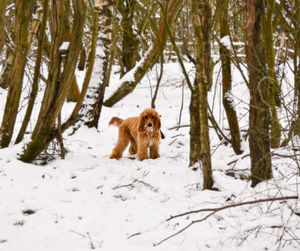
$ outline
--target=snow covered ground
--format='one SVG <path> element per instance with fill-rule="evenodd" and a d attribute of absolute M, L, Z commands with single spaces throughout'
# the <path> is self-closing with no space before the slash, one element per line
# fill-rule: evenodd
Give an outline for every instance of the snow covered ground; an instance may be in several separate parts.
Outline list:
<path fill-rule="evenodd" d="M 68 153 L 65 160 L 57 159 L 43 166 L 22 163 L 17 158 L 25 143 L 0 150 L 0 251 L 83 251 L 87 250 L 124 251 L 146 251 L 150 250 L 167 251 L 230 250 L 300 250 L 300 211 L 299 200 L 265 202 L 226 209 L 213 214 L 205 220 L 194 224 L 183 232 L 158 245 L 161 241 L 177 232 L 195 220 L 200 220 L 212 212 L 203 212 L 166 221 L 170 216 L 192 210 L 220 207 L 241 202 L 285 196 L 297 196 L 299 189 L 299 171 L 295 159 L 286 156 L 296 154 L 291 148 L 276 150 L 273 159 L 273 179 L 258 185 L 255 189 L 251 188 L 249 181 L 227 175 L 228 170 L 243 176 L 249 175 L 250 169 L 248 142 L 243 143 L 244 153 L 240 156 L 236 156 L 230 147 L 220 143 L 213 129 L 210 132 L 211 139 L 213 172 L 216 188 L 220 191 L 202 191 L 202 175 L 200 170 L 192 171 L 189 167 L 189 127 L 168 130 L 177 125 L 179 120 L 181 125 L 189 125 L 189 91 L 187 87 L 181 88 L 183 77 L 178 64 L 170 63 L 165 65 L 164 74 L 156 105 L 162 121 L 162 130 L 166 137 L 161 143 L 160 159 L 139 161 L 131 158 L 127 150 L 121 160 L 110 160 L 109 156 L 117 138 L 117 128 L 107 126 L 112 115 L 124 118 L 137 115 L 151 104 L 151 88 L 154 93 L 157 71 L 155 67 L 133 93 L 111 108 L 103 107 L 98 131 L 94 129 L 80 128 L 73 136 L 67 136 L 72 132 L 68 130 L 64 136 L 64 143 Z M 238 72 L 234 72 L 234 81 L 233 100 L 238 106 L 237 111 L 239 115 L 242 130 L 247 129 L 247 115 L 248 91 Z M 210 102 L 213 107 L 215 117 L 223 128 L 227 127 L 224 113 L 220 105 L 220 87 L 213 87 L 210 97 Z M 2 118 L 7 90 L 0 89 L 0 115 Z M 64 106 L 62 118 L 66 119 L 74 104 L 68 104 Z M 107 90 L 107 96 L 114 90 L 117 77 L 113 75 L 111 85 Z M 23 108 L 17 121 L 16 131 L 21 127 Z M 192 74 L 193 68 L 188 64 L 188 69 Z M 34 128 L 34 123 L 30 123 L 30 130 Z M 39 115 L 36 109 L 34 116 Z"/>

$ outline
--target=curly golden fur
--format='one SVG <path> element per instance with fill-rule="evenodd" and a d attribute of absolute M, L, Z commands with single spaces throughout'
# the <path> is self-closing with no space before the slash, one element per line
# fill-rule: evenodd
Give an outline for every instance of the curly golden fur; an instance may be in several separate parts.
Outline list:
<path fill-rule="evenodd" d="M 138 159 L 140 160 L 149 159 L 148 150 L 149 147 L 150 151 L 150 158 L 155 159 L 160 157 L 159 152 L 159 144 L 161 136 L 160 127 L 161 129 L 161 123 L 160 118 L 158 114 L 155 110 L 151 108 L 147 108 L 141 113 L 139 117 L 133 117 L 123 120 L 119 118 L 114 117 L 110 120 L 109 125 L 116 125 L 119 129 L 119 134 L 117 143 L 110 156 L 111 159 L 117 159 L 121 158 L 124 151 L 129 143 L 130 141 L 129 154 L 138 154 Z"/>

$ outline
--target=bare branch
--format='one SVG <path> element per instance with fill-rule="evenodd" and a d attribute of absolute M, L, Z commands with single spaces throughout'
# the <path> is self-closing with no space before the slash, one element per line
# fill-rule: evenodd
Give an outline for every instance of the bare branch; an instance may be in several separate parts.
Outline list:
<path fill-rule="evenodd" d="M 196 210 L 190 211 L 176 215 L 172 216 L 165 221 L 170 221 L 170 220 L 188 215 L 194 214 L 202 212 L 212 212 L 210 213 L 204 217 L 198 220 L 195 220 L 190 223 L 186 226 L 173 234 L 167 237 L 154 245 L 155 246 L 157 246 L 170 239 L 178 235 L 186 230 L 196 223 L 199 223 L 206 220 L 208 218 L 214 214 L 222 210 L 235 207 L 247 205 L 273 201 L 285 200 L 298 199 L 298 196 L 288 196 L 284 197 L 274 198 L 269 198 L 257 200 L 242 202 L 234 204 L 227 205 L 222 207 L 212 208 L 207 208 Z"/>

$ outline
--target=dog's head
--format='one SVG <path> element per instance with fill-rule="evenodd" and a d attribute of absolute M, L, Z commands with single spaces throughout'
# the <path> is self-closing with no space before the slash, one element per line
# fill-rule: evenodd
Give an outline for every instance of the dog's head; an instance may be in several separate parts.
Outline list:
<path fill-rule="evenodd" d="M 160 118 L 158 114 L 155 110 L 151 108 L 147 108 L 140 114 L 139 121 L 139 129 L 138 127 L 139 132 L 143 132 L 145 131 L 150 132 L 159 131 L 161 127 L 161 123 Z"/>

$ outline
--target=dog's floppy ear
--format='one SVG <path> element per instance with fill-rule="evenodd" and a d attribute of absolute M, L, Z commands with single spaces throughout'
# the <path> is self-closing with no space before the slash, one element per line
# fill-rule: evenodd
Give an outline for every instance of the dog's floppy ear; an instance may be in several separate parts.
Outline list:
<path fill-rule="evenodd" d="M 154 125 L 155 131 L 156 131 L 160 130 L 161 126 L 161 123 L 160 118 L 157 114 L 157 117 L 156 115 L 154 121 Z"/>
<path fill-rule="evenodd" d="M 145 129 L 145 119 L 143 115 L 140 115 L 138 129 L 139 132 L 143 132 Z"/>

